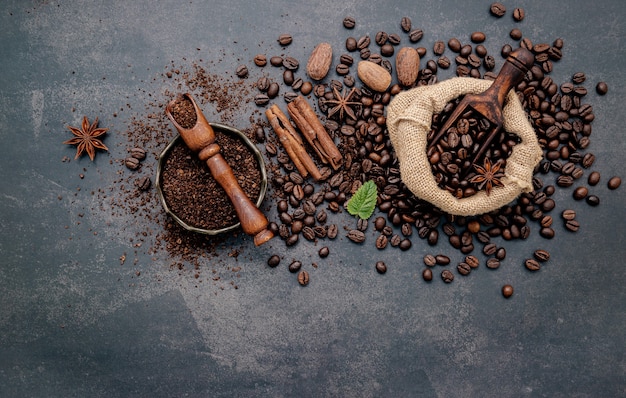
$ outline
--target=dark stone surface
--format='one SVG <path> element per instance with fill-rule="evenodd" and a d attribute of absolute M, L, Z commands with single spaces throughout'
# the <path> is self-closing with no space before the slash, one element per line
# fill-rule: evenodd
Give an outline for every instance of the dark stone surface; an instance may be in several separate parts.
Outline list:
<path fill-rule="evenodd" d="M 489 15 L 489 2 L 428 1 L 368 2 L 219 1 L 157 2 L 140 0 L 96 2 L 4 1 L 0 11 L 0 226 L 0 397 L 340 396 L 349 397 L 412 396 L 563 396 L 626 396 L 625 292 L 624 188 L 609 192 L 605 183 L 612 174 L 624 177 L 624 126 L 626 9 L 621 1 L 509 2 L 507 15 L 499 20 Z M 195 279 L 189 264 L 180 272 L 165 250 L 147 251 L 163 225 L 122 214 L 102 199 L 118 177 L 127 149 L 124 133 L 131 117 L 143 114 L 147 102 L 165 100 L 164 91 L 178 88 L 161 77 L 167 67 L 200 61 L 215 73 L 237 80 L 233 72 L 238 64 L 247 63 L 251 82 L 263 74 L 251 63 L 255 53 L 290 54 L 304 63 L 315 44 L 328 40 L 341 55 L 345 38 L 384 31 L 400 33 L 400 18 L 408 15 L 425 34 L 420 44 L 431 50 L 433 42 L 455 36 L 467 43 L 473 30 L 485 31 L 490 52 L 496 53 L 516 26 L 535 42 L 565 39 L 564 59 L 555 65 L 552 77 L 560 83 L 581 70 L 587 74 L 588 98 L 596 114 L 590 150 L 598 156 L 594 170 L 602 171 L 603 181 L 591 191 L 602 198 L 598 208 L 571 199 L 571 190 L 558 190 L 555 215 L 566 207 L 577 209 L 581 230 L 572 235 L 557 222 L 555 240 L 545 241 L 535 232 L 528 241 L 507 243 L 507 258 L 498 270 L 479 269 L 445 286 L 439 277 L 441 266 L 430 285 L 421 280 L 423 254 L 445 251 L 457 262 L 461 256 L 445 245 L 435 250 L 413 235 L 411 251 L 376 250 L 371 225 L 365 245 L 355 245 L 342 236 L 329 244 L 330 256 L 319 260 L 316 245 L 302 243 L 288 250 L 279 239 L 255 249 L 248 236 L 232 236 L 218 245 L 217 255 L 200 258 L 201 278 Z M 84 115 L 100 118 L 101 126 L 111 128 L 105 140 L 111 152 L 73 161 L 74 148 L 60 144 L 71 136 L 65 126 L 78 124 Z M 526 272 L 522 261 L 540 247 L 551 251 L 551 260 L 537 273 Z M 244 129 L 260 111 L 251 101 L 227 121 Z M 286 268 L 292 258 L 301 260 L 312 278 L 304 289 Z M 285 50 L 275 43 L 281 33 L 291 33 L 295 41 Z M 138 247 L 134 232 L 148 228 L 156 232 Z M 265 260 L 276 251 L 284 257 L 279 267 L 270 270 Z M 519 6 L 527 12 L 523 23 L 512 22 L 512 9 Z M 353 31 L 344 30 L 341 20 L 352 14 L 358 23 Z M 596 82 L 607 81 L 610 90 L 606 96 L 595 95 Z M 510 282 L 516 293 L 508 300 L 501 297 L 500 288 Z M 381 259 L 389 269 L 381 276 L 373 267 Z M 340 225 L 353 225 L 349 215 L 342 213 Z M 206 106 L 210 118 L 222 118 Z M 276 208 L 269 196 L 266 208 Z"/>

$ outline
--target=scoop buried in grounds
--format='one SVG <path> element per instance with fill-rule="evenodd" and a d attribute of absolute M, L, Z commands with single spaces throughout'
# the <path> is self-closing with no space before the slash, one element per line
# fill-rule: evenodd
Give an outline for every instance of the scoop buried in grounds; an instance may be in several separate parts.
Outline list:
<path fill-rule="evenodd" d="M 220 152 L 220 147 L 215 141 L 215 132 L 190 94 L 186 93 L 181 97 L 190 101 L 195 111 L 196 117 L 195 125 L 189 128 L 181 126 L 172 114 L 175 104 L 182 99 L 178 98 L 169 102 L 166 107 L 166 114 L 176 128 L 181 137 L 190 150 L 198 154 L 199 159 L 206 163 L 213 177 L 223 188 L 232 204 L 239 219 L 242 228 L 245 233 L 254 237 L 254 245 L 259 246 L 273 238 L 274 234 L 267 228 L 269 223 L 266 217 L 248 197 L 240 186 L 232 170 Z"/>
<path fill-rule="evenodd" d="M 509 54 L 497 77 L 489 88 L 480 94 L 467 94 L 459 103 L 439 131 L 430 142 L 428 150 L 434 146 L 451 127 L 456 125 L 457 121 L 465 114 L 472 111 L 479 116 L 490 122 L 490 130 L 473 159 L 472 163 L 477 164 L 501 129 L 503 124 L 503 113 L 504 101 L 509 91 L 522 81 L 534 62 L 534 55 L 528 50 L 524 48 L 518 48 Z"/>

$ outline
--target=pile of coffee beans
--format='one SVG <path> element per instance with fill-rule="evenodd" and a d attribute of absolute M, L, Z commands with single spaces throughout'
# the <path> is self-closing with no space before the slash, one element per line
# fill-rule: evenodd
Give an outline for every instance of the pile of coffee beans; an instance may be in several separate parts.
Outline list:
<path fill-rule="evenodd" d="M 377 210 L 382 214 L 374 219 L 375 247 L 381 251 L 390 246 L 404 251 L 411 249 L 414 236 L 425 240 L 435 254 L 424 257 L 423 279 L 428 282 L 433 279 L 433 266 L 442 265 L 441 279 L 446 283 L 454 282 L 454 274 L 447 266 L 452 264 L 459 275 L 465 276 L 482 263 L 472 252 L 483 252 L 485 268 L 498 269 L 506 258 L 506 248 L 497 242 L 527 239 L 534 230 L 547 240 L 555 237 L 552 212 L 556 207 L 555 190 L 574 186 L 573 197 L 595 206 L 600 199 L 590 191 L 599 178 L 597 170 L 589 175 L 589 187 L 584 186 L 582 176 L 594 166 L 595 155 L 585 151 L 589 145 L 594 115 L 592 106 L 586 102 L 585 74 L 577 71 L 568 82 L 556 83 L 550 76 L 555 63 L 562 59 L 563 39 L 534 42 L 518 28 L 511 29 L 509 37 L 514 44 L 506 43 L 494 54 L 483 45 L 487 35 L 481 32 L 471 32 L 468 43 L 454 37 L 435 41 L 431 50 L 418 44 L 417 50 L 423 65 L 414 86 L 436 84 L 438 70 L 456 66 L 456 75 L 494 80 L 497 55 L 505 59 L 517 45 L 534 53 L 535 63 L 515 89 L 535 129 L 544 153 L 544 159 L 535 170 L 534 189 L 503 208 L 480 216 L 462 217 L 445 214 L 434 206 L 414 196 L 401 181 L 397 157 L 387 134 L 385 111 L 393 96 L 410 87 L 393 84 L 385 92 L 376 92 L 362 84 L 354 72 L 355 59 L 373 61 L 393 73 L 393 56 L 404 44 L 406 38 L 411 45 L 421 42 L 423 31 L 412 26 L 410 17 L 403 17 L 399 23 L 400 33 L 379 31 L 376 35 L 349 36 L 335 69 L 336 76 L 327 76 L 323 82 L 309 82 L 304 74 L 297 76 L 299 61 L 287 56 L 269 56 L 270 65 L 282 70 L 282 84 L 266 75 L 256 83 L 259 92 L 253 100 L 261 107 L 267 106 L 282 90 L 285 103 L 291 101 L 299 90 L 304 95 L 313 94 L 320 117 L 327 130 L 336 141 L 344 157 L 344 167 L 336 171 L 326 167 L 320 168 L 325 179 L 320 183 L 309 182 L 298 174 L 290 160 L 270 133 L 263 134 L 262 121 L 259 136 L 268 140 L 265 147 L 268 158 L 276 160 L 271 182 L 278 198 L 277 207 L 278 217 L 270 226 L 290 247 L 302 241 L 316 242 L 335 239 L 340 228 L 330 220 L 333 213 L 341 212 L 345 203 L 364 182 L 373 180 L 378 188 Z M 434 175 L 441 186 L 459 197 L 471 196 L 478 187 L 468 183 L 474 173 L 469 160 L 490 126 L 472 115 L 466 115 L 461 126 L 455 126 L 428 153 Z M 357 119 L 329 117 L 327 103 L 346 88 L 352 88 L 350 101 L 361 103 L 353 108 Z M 515 136 L 503 131 L 489 148 L 486 154 L 503 168 L 512 148 L 518 142 Z M 355 220 L 354 226 L 345 226 L 345 237 L 356 244 L 363 244 L 367 240 L 368 220 Z M 529 260 L 508 260 L 534 270 L 549 259 L 549 253 L 540 247 Z M 566 228 L 574 233 L 580 226 L 572 210 L 565 210 L 562 218 Z M 443 248 L 446 242 L 465 257 L 455 265 Z M 506 15 L 506 7 L 495 2 L 489 9 L 495 17 Z M 353 17 L 345 17 L 342 25 L 350 32 L 359 25 Z M 520 21 L 526 17 L 523 8 L 514 8 L 513 21 Z M 375 261 L 372 266 L 381 274 L 389 268 L 383 261 Z M 452 102 L 433 122 L 441 122 L 454 106 Z M 595 88 L 601 95 L 608 91 L 607 83 L 599 82 Z M 256 60 L 269 58 L 264 53 L 254 57 L 256 66 L 266 67 Z M 513 287 L 505 286 L 502 293 L 506 297 L 512 296 Z M 619 177 L 613 177 L 611 186 L 619 187 Z M 324 258 L 330 254 L 331 249 L 324 245 Z M 298 271 L 306 265 L 297 260 Z M 269 259 L 275 264 L 277 253 Z"/>

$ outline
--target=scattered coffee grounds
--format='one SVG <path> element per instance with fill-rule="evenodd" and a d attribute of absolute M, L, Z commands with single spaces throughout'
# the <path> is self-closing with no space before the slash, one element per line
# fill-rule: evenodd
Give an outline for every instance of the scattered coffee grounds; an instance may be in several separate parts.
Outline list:
<path fill-rule="evenodd" d="M 198 228 L 212 230 L 219 230 L 233 225 L 239 222 L 234 208 L 223 188 L 216 182 L 207 166 L 187 147 L 182 139 L 178 139 L 171 149 L 164 161 L 161 178 L 161 185 L 164 198 L 170 210 L 188 225 Z M 261 188 L 261 172 L 253 152 L 242 141 L 215 128 L 216 142 L 220 147 L 220 152 L 233 171 L 241 188 L 252 201 L 256 202 L 259 196 Z"/>
<path fill-rule="evenodd" d="M 194 108 L 193 104 L 188 97 L 182 95 L 177 97 L 177 99 L 174 103 L 171 111 L 172 115 L 178 124 L 185 129 L 189 129 L 195 126 L 197 119 L 197 115 Z"/>

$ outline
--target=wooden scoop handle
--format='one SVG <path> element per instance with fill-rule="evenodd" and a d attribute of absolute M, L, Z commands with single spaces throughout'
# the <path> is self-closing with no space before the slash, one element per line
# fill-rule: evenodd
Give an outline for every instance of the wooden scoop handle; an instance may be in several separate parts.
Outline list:
<path fill-rule="evenodd" d="M 191 151 L 197 152 L 200 160 L 206 163 L 214 178 L 223 188 L 233 205 L 244 232 L 249 235 L 254 236 L 254 244 L 258 246 L 268 241 L 275 235 L 267 229 L 269 222 L 265 216 L 248 197 L 239 185 L 230 167 L 220 152 L 220 147 L 215 142 L 215 133 L 190 94 L 184 94 L 192 103 L 196 112 L 197 118 L 196 124 L 191 128 L 183 128 L 172 116 L 171 109 L 176 100 L 171 101 L 166 108 L 166 113 Z"/>

